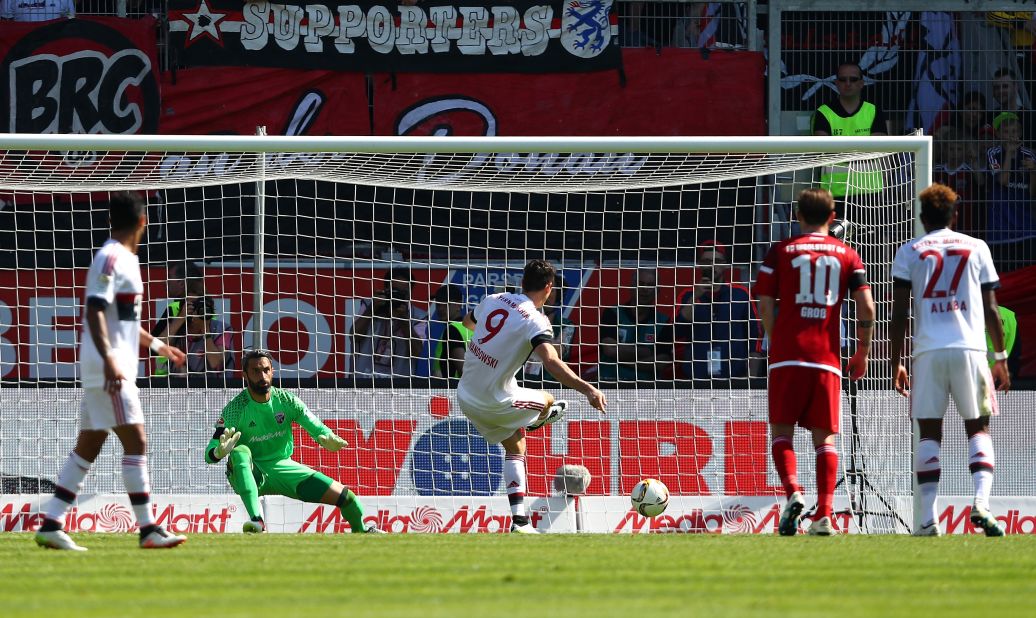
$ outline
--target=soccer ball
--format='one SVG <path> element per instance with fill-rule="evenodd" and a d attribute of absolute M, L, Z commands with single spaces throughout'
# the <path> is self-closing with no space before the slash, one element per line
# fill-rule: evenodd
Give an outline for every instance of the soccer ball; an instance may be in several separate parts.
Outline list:
<path fill-rule="evenodd" d="M 654 479 L 643 479 L 635 485 L 632 491 L 631 498 L 633 508 L 640 514 L 647 517 L 654 517 L 664 512 L 668 505 L 669 497 L 669 490 L 661 481 Z"/>

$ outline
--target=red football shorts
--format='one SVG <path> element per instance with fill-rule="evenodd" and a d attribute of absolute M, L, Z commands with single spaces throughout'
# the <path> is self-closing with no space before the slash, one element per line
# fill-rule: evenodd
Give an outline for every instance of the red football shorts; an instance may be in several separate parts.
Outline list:
<path fill-rule="evenodd" d="M 839 429 L 841 394 L 841 377 L 834 372 L 810 367 L 794 366 L 783 366 L 771 369 L 768 378 L 768 396 L 769 418 L 771 423 L 792 425 L 797 424 L 808 429 L 826 429 L 838 434 Z"/>

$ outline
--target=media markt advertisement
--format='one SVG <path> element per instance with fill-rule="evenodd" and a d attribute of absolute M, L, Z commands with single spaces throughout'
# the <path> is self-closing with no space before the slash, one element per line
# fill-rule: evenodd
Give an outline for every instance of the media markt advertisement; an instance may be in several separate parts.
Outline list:
<path fill-rule="evenodd" d="M 774 497 L 674 497 L 664 513 L 651 519 L 635 513 L 626 497 L 585 497 L 581 499 L 557 497 L 531 499 L 527 504 L 531 523 L 542 533 L 593 533 L 776 534 L 781 505 Z M 506 533 L 512 523 L 506 498 L 392 496 L 363 498 L 366 509 L 365 521 L 391 533 Z M 235 495 L 155 495 L 151 496 L 156 522 L 176 534 L 239 533 L 248 516 Z M 349 534 L 349 525 L 338 510 L 326 505 L 307 504 L 278 497 L 262 498 L 269 533 Z M 81 495 L 62 523 L 68 532 L 132 532 L 136 527 L 126 494 Z M 45 496 L 7 495 L 0 497 L 0 532 L 34 531 L 41 523 L 40 506 Z M 1008 534 L 1036 534 L 1036 499 L 1029 497 L 993 497 L 990 506 Z M 937 512 L 940 526 L 946 534 L 985 534 L 970 521 L 971 497 L 941 495 Z M 835 498 L 833 524 L 840 533 L 853 534 L 860 532 L 859 520 L 844 498 Z M 807 516 L 800 525 L 803 533 L 811 522 Z"/>
<path fill-rule="evenodd" d="M 690 392 L 609 390 L 607 416 L 575 400 L 563 420 L 528 435 L 526 505 L 535 526 L 543 532 L 716 533 L 774 533 L 784 498 L 769 460 L 764 390 L 716 390 L 699 397 Z M 300 430 L 296 430 L 293 458 L 341 482 L 362 498 L 368 521 L 393 532 L 500 532 L 510 528 L 501 446 L 487 443 L 461 414 L 450 389 L 397 389 L 391 398 L 383 390 L 359 388 L 300 388 L 292 391 L 349 445 L 334 453 L 325 452 Z M 226 482 L 224 464 L 205 465 L 203 454 L 222 406 L 241 390 L 148 388 L 140 390 L 149 433 L 149 463 L 155 519 L 177 532 L 239 532 L 245 520 L 242 503 Z M 34 402 L 16 405 L 19 389 L 0 389 L 0 407 L 23 412 L 0 425 L 0 457 L 7 494 L 0 497 L 0 530 L 31 530 L 40 524 L 39 505 L 52 489 L 61 459 L 73 446 L 74 432 L 54 431 L 55 443 L 43 458 L 25 443 L 39 433 L 39 419 L 24 412 L 33 405 L 49 427 L 72 427 L 78 417 L 77 388 L 33 388 Z M 844 458 L 865 458 L 870 476 L 865 492 L 853 478 L 836 489 L 833 524 L 841 532 L 885 530 L 906 533 L 913 523 L 908 431 L 887 436 L 883 450 L 852 453 L 845 440 L 839 445 Z M 1036 499 L 1025 495 L 1032 482 L 1025 416 L 1005 413 L 998 418 L 998 467 L 991 509 L 1012 535 L 1036 533 Z M 119 474 L 118 449 L 108 449 L 99 456 L 66 523 L 71 530 L 128 531 L 136 524 Z M 941 482 L 950 495 L 939 497 L 937 514 L 946 534 L 976 533 L 969 520 L 971 501 L 968 465 L 953 455 L 966 450 L 957 429 L 945 433 L 947 459 Z M 271 532 L 342 533 L 349 528 L 336 508 L 273 497 L 262 498 Z M 664 512 L 651 519 L 634 512 L 628 495 L 641 478 L 659 479 L 672 495 Z M 584 465 L 591 479 L 583 496 L 556 496 L 553 480 L 563 465 Z M 807 499 L 805 527 L 814 501 L 809 484 L 815 473 L 808 457 L 799 464 Z M 1004 408 L 1021 409 L 1031 401 L 1024 392 L 1002 393 Z M 808 435 L 800 433 L 801 449 L 808 448 Z M 859 406 L 877 405 L 860 397 Z"/>

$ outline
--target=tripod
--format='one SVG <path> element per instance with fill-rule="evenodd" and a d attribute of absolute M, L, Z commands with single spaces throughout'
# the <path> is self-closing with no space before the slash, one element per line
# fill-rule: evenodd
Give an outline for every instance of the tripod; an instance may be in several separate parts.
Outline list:
<path fill-rule="evenodd" d="M 866 532 L 867 516 L 885 517 L 902 526 L 909 531 L 910 527 L 893 507 L 889 499 L 885 496 L 869 481 L 866 466 L 866 461 L 861 452 L 861 436 L 859 428 L 859 416 L 858 403 L 859 387 L 857 382 L 849 381 L 848 388 L 850 427 L 848 463 L 845 467 L 844 476 L 835 484 L 835 489 L 842 485 L 846 485 L 850 507 L 837 513 L 855 516 L 859 530 Z M 868 499 L 877 500 L 885 510 L 868 510 Z"/>

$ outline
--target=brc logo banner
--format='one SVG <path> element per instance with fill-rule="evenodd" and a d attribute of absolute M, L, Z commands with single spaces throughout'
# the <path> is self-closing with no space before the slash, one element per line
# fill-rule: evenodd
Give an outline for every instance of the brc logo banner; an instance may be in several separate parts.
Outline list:
<path fill-rule="evenodd" d="M 2 22 L 0 27 L 0 125 L 6 132 L 114 134 L 157 133 L 160 110 L 154 19 L 124 20 L 113 18 L 90 18 L 38 23 Z M 93 163 L 88 159 L 78 164 Z"/>

